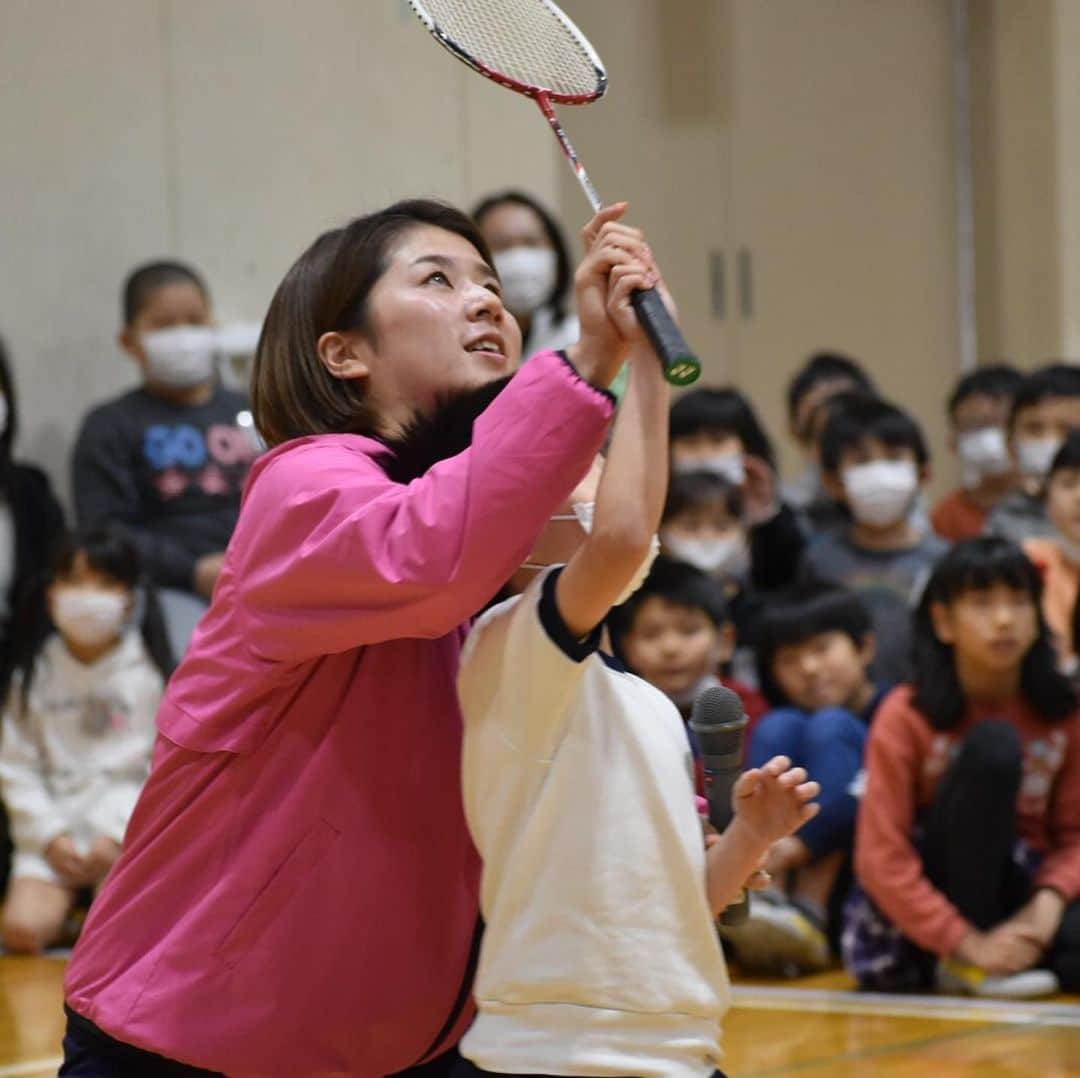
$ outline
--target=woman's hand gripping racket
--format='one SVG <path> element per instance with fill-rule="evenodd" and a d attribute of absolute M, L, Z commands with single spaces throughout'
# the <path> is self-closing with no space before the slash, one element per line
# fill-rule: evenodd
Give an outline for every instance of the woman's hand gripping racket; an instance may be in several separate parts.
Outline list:
<path fill-rule="evenodd" d="M 553 109 L 553 103 L 579 105 L 594 102 L 607 90 L 607 77 L 602 62 L 584 35 L 552 0 L 409 0 L 410 5 L 436 40 L 475 71 L 505 87 L 532 98 L 544 113 L 595 212 L 599 212 L 604 205 L 576 154 Z M 663 365 L 668 382 L 685 386 L 697 380 L 701 368 L 655 288 L 634 293 L 633 305 Z"/>

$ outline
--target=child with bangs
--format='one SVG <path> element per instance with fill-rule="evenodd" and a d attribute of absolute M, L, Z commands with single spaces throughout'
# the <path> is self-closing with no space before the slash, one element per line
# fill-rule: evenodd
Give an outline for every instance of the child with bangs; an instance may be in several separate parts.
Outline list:
<path fill-rule="evenodd" d="M 1050 636 L 1040 611 L 1042 584 L 1038 571 L 1018 547 L 1000 538 L 976 538 L 957 545 L 933 571 L 915 615 L 913 683 L 898 688 L 884 701 L 871 729 L 866 754 L 866 785 L 857 827 L 855 865 L 858 883 L 845 911 L 844 958 L 862 988 L 889 991 L 938 987 L 982 995 L 1019 998 L 1080 991 L 1080 721 L 1075 692 L 1058 668 Z"/>
<path fill-rule="evenodd" d="M 838 941 L 841 908 L 850 883 L 850 866 L 865 744 L 871 722 L 885 692 L 868 674 L 876 650 L 870 615 L 854 592 L 810 579 L 770 603 L 761 618 L 757 648 L 760 684 L 772 707 L 749 736 L 748 767 L 779 753 L 808 769 L 821 784 L 821 813 L 798 832 L 773 844 L 764 866 L 775 884 L 754 898 L 747 923 L 724 931 L 743 971 L 790 975 L 822 970 L 832 961 L 831 944 Z"/>

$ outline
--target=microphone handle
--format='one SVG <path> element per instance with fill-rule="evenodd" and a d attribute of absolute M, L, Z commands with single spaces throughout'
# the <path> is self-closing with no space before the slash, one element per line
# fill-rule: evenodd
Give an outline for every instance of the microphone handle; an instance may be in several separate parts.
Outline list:
<path fill-rule="evenodd" d="M 733 787 L 743 769 L 741 742 L 737 751 L 724 754 L 703 754 L 710 822 L 721 833 L 730 822 L 733 815 L 731 800 Z M 726 908 L 717 920 L 726 927 L 734 927 L 745 923 L 750 915 L 750 894 L 744 889 L 739 900 Z"/>

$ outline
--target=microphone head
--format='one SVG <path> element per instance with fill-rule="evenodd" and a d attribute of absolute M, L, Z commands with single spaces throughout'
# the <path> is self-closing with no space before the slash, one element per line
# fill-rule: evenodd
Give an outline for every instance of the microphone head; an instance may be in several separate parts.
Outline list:
<path fill-rule="evenodd" d="M 741 700 L 735 692 L 724 686 L 713 686 L 703 691 L 694 701 L 691 714 L 690 723 L 693 728 L 728 727 L 745 722 L 746 718 Z"/>

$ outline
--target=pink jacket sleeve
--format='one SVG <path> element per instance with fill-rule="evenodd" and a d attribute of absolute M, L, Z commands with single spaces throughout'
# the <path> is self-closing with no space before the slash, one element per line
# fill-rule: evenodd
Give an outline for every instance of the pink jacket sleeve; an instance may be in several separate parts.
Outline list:
<path fill-rule="evenodd" d="M 926 877 L 919 854 L 911 842 L 916 815 L 916 786 L 925 751 L 918 733 L 924 720 L 910 705 L 908 689 L 895 690 L 882 705 L 872 723 L 866 756 L 867 786 L 858 817 L 854 865 L 859 882 L 880 909 L 904 935 L 923 948 L 941 956 L 951 955 L 971 928 L 956 908 Z"/>
<path fill-rule="evenodd" d="M 1063 765 L 1057 777 L 1049 809 L 1048 828 L 1051 849 L 1036 874 L 1035 886 L 1055 889 L 1070 902 L 1080 895 L 1080 720 L 1074 716 L 1068 720 L 1068 738 Z"/>
<path fill-rule="evenodd" d="M 602 444 L 614 408 L 610 398 L 581 380 L 557 353 L 542 353 L 530 360 L 476 423 L 471 449 L 438 464 L 408 486 L 390 481 L 375 460 L 340 440 L 326 444 L 315 438 L 271 461 L 249 490 L 224 575 L 233 576 L 253 653 L 263 659 L 297 661 L 402 637 L 436 638 L 453 630 L 490 600 L 528 553 L 544 523 L 584 475 Z"/>

